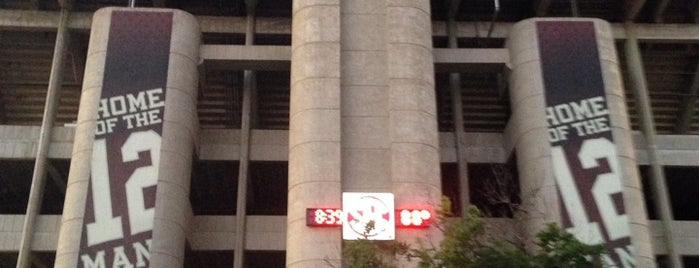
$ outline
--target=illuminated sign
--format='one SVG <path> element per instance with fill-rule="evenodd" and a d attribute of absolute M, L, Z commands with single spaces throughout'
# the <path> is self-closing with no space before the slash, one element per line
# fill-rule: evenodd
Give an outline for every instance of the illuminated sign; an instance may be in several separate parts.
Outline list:
<path fill-rule="evenodd" d="M 348 214 L 344 214 L 342 210 L 338 208 L 307 208 L 306 213 L 306 225 L 312 227 L 341 227 L 346 220 Z M 426 228 L 431 224 L 432 218 L 432 213 L 426 209 L 399 209 L 394 211 L 398 218 L 396 222 L 396 227 L 403 228 Z"/>
<path fill-rule="evenodd" d="M 399 227 L 412 227 L 423 228 L 428 227 L 431 220 L 432 216 L 431 212 L 425 209 L 403 209 L 398 211 L 398 216 L 399 214 L 400 219 L 397 223 Z"/>
<path fill-rule="evenodd" d="M 345 218 L 346 218 L 341 209 L 323 208 L 308 208 L 307 213 L 306 222 L 307 226 L 324 227 L 340 227 L 343 223 Z"/>
<path fill-rule="evenodd" d="M 343 193 L 343 208 L 346 214 L 346 219 L 343 224 L 343 239 L 348 240 L 368 239 L 371 240 L 391 240 L 395 239 L 395 222 L 394 197 L 392 193 Z"/>

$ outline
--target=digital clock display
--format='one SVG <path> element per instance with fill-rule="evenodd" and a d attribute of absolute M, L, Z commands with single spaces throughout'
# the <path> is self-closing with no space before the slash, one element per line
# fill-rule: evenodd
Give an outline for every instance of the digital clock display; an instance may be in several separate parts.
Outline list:
<path fill-rule="evenodd" d="M 330 208 L 307 208 L 306 226 L 323 227 L 337 227 L 342 226 L 343 222 L 343 214 L 342 209 Z"/>
<path fill-rule="evenodd" d="M 344 221 L 345 221 L 342 209 L 332 208 L 307 208 L 306 225 L 313 227 L 341 227 Z M 423 209 L 402 209 L 400 210 L 396 210 L 396 216 L 397 214 L 399 219 L 396 223 L 396 226 L 402 228 L 411 227 L 415 228 L 428 227 L 432 220 L 432 216 L 429 210 Z"/>

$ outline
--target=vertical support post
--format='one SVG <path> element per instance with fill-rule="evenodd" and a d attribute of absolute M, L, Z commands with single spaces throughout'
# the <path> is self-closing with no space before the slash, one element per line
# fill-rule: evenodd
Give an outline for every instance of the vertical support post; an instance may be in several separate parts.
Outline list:
<path fill-rule="evenodd" d="M 46 172 L 46 168 L 48 164 L 48 153 L 51 135 L 51 131 L 59 99 L 59 92 L 63 78 L 63 71 L 65 54 L 68 38 L 68 19 L 70 14 L 70 10 L 63 8 L 61 11 L 60 21 L 58 26 L 46 99 L 36 157 L 27 209 L 25 216 L 19 253 L 17 263 L 18 268 L 30 267 L 31 261 L 31 248 L 36 220 L 41 208 L 45 185 Z"/>
<path fill-rule="evenodd" d="M 450 73 L 449 85 L 452 103 L 452 110 L 454 129 L 454 136 L 458 170 L 460 201 L 461 215 L 466 215 L 466 212 L 470 203 L 468 170 L 466 158 L 465 144 L 464 143 L 465 139 L 462 102 L 461 89 L 461 78 L 460 73 Z M 450 16 L 447 25 L 449 48 L 457 48 L 457 31 L 454 16 Z"/>
<path fill-rule="evenodd" d="M 579 9 L 577 0 L 570 0 L 571 9 L 571 13 L 572 17 L 579 17 Z"/>
<path fill-rule="evenodd" d="M 341 233 L 339 229 L 320 229 L 306 226 L 306 209 L 321 206 L 340 207 L 342 191 L 341 121 L 340 100 L 341 93 L 340 64 L 341 51 L 340 38 L 340 1 L 294 0 L 292 10 L 292 30 L 290 88 L 289 157 L 288 196 L 286 244 L 286 268 L 305 267 L 341 267 Z"/>
<path fill-rule="evenodd" d="M 390 121 L 391 189 L 395 196 L 396 207 L 418 204 L 434 208 L 440 204 L 441 193 L 438 128 L 437 126 L 432 39 L 430 24 L 430 1 L 385 1 L 387 8 L 387 35 L 395 38 L 387 38 L 387 56 L 388 78 L 390 96 L 389 111 Z M 442 232 L 433 227 L 420 232 L 409 230 L 396 230 L 396 239 L 418 246 L 416 241 L 422 241 L 429 244 L 438 244 L 442 237 Z M 402 267 L 411 267 L 406 263 L 398 263 Z M 421 27 L 411 26 L 408 21 Z"/>
<path fill-rule="evenodd" d="M 255 85 L 255 72 L 251 70 L 244 70 L 243 92 L 241 126 L 241 145 L 239 163 L 236 215 L 236 230 L 234 254 L 234 268 L 244 268 L 245 238 L 246 236 L 245 231 L 247 212 L 246 214 L 247 195 L 249 175 L 248 169 L 249 165 L 250 136 L 251 128 L 250 124 L 251 120 L 252 92 Z M 253 45 L 255 28 L 255 8 L 256 0 L 246 0 L 247 10 L 247 21 L 245 37 L 245 45 L 249 46 Z"/>
<path fill-rule="evenodd" d="M 629 71 L 631 87 L 639 114 L 641 121 L 642 129 L 646 142 L 648 158 L 651 169 L 651 186 L 656 197 L 654 205 L 660 216 L 663 226 L 663 230 L 667 252 L 670 259 L 671 267 L 679 268 L 683 267 L 682 262 L 675 248 L 674 241 L 674 235 L 671 226 L 673 218 L 665 176 L 663 169 L 658 160 L 657 153 L 657 148 L 655 140 L 656 136 L 644 70 L 641 55 L 639 49 L 634 27 L 631 23 L 627 23 L 626 26 L 627 37 L 625 45 L 625 49 L 627 64 Z"/>

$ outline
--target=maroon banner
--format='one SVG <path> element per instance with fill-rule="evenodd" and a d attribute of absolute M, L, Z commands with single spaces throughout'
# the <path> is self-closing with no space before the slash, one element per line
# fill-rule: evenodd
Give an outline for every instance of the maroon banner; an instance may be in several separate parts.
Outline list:
<path fill-rule="evenodd" d="M 113 11 L 111 16 L 101 97 L 99 105 L 92 159 L 90 187 L 88 193 L 81 241 L 79 267 L 149 267 L 156 189 L 160 156 L 161 139 L 172 27 L 172 12 Z"/>
<path fill-rule="evenodd" d="M 607 251 L 604 258 L 608 265 L 622 267 L 636 267 L 630 240 L 629 225 L 622 196 L 621 172 L 612 133 L 594 25 L 592 21 L 539 21 L 535 23 L 537 28 L 546 102 L 546 116 L 555 177 L 562 204 L 563 226 L 580 240 L 589 244 L 603 244 Z"/>

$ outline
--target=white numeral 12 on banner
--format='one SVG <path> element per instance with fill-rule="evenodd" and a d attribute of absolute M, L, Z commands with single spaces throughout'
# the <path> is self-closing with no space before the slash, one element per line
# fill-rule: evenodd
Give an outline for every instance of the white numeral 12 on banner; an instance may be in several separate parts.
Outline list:
<path fill-rule="evenodd" d="M 121 152 L 123 163 L 139 160 L 139 152 L 150 151 L 151 165 L 136 168 L 124 185 L 129 216 L 129 224 L 132 235 L 151 230 L 153 225 L 154 208 L 145 208 L 143 189 L 157 184 L 158 169 L 160 158 L 161 136 L 153 130 L 133 132 L 122 145 Z M 93 206 L 95 218 L 93 223 L 87 224 L 87 245 L 91 246 L 124 237 L 122 216 L 114 216 L 109 178 L 106 143 L 106 139 L 96 139 L 93 145 L 91 176 Z"/>
<path fill-rule="evenodd" d="M 623 192 L 619 170 L 619 165 L 614 144 L 606 138 L 598 138 L 584 141 L 577 155 L 582 167 L 586 169 L 598 168 L 598 160 L 605 159 L 609 164 L 610 172 L 598 175 L 595 179 L 591 190 L 597 208 L 599 212 L 610 240 L 614 240 L 629 236 L 629 231 L 627 215 L 618 213 L 611 195 Z M 605 242 L 598 223 L 589 221 L 583 201 L 568 164 L 564 150 L 561 146 L 553 146 L 552 151 L 552 156 L 556 181 L 563 201 L 573 226 L 568 231 L 575 235 L 581 241 L 588 244 L 596 244 Z"/>

